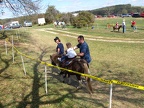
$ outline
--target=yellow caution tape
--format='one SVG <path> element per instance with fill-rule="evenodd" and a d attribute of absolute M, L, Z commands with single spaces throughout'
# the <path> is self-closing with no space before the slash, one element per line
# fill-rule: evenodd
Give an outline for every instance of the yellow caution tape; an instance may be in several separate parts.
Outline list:
<path fill-rule="evenodd" d="M 59 69 L 64 70 L 68 72 L 69 72 L 81 75 L 82 76 L 88 77 L 101 82 L 109 84 L 113 84 L 112 83 L 121 85 L 133 88 L 141 90 L 144 90 L 144 86 L 141 86 L 139 85 L 126 82 L 122 82 L 117 80 L 107 80 L 94 76 L 87 74 L 82 74 L 82 73 L 71 70 L 64 68 L 56 66 L 53 65 L 43 61 L 33 58 L 24 54 L 17 50 L 17 49 L 14 45 L 13 47 L 17 52 L 18 53 L 21 55 L 25 56 L 27 58 L 40 62 L 42 64 L 46 65 L 50 67 L 54 67 Z M 10 40 L 8 38 L 7 37 L 6 41 Z"/>
<path fill-rule="evenodd" d="M 138 89 L 143 90 L 144 90 L 144 86 L 141 86 L 136 84 L 132 84 L 127 82 L 123 82 L 115 80 L 112 80 L 113 83 L 125 86 Z"/>

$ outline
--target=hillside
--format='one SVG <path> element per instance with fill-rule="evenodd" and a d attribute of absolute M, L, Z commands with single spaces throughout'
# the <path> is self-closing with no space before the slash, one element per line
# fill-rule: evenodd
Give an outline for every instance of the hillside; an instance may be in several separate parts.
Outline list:
<path fill-rule="evenodd" d="M 144 11 L 144 7 L 138 6 L 133 6 L 130 4 L 121 4 L 119 5 L 109 6 L 96 9 L 92 10 L 87 10 L 90 12 L 94 14 L 95 15 L 104 15 L 102 16 L 107 15 L 117 15 L 131 13 L 140 13 Z M 80 12 L 81 11 L 77 11 L 76 13 Z"/>
<path fill-rule="evenodd" d="M 131 4 L 127 4 L 125 5 L 118 5 L 105 7 L 93 10 L 89 11 L 92 12 L 94 14 L 105 15 L 115 14 L 114 15 L 120 14 L 135 13 L 140 13 L 144 11 L 144 8 L 136 6 L 131 6 Z"/>

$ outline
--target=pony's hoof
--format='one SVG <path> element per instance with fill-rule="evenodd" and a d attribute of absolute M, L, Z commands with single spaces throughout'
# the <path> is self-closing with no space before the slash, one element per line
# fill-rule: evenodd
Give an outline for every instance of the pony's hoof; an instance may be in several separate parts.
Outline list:
<path fill-rule="evenodd" d="M 68 85 L 72 84 L 71 83 L 71 81 L 68 81 Z"/>
<path fill-rule="evenodd" d="M 68 86 L 69 85 L 72 83 L 68 82 Z"/>

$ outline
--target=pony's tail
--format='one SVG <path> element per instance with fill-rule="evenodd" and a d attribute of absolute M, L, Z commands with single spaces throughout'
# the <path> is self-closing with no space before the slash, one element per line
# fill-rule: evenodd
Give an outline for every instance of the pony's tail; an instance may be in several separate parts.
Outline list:
<path fill-rule="evenodd" d="M 86 77 L 87 85 L 89 89 L 90 93 L 93 93 L 93 91 L 90 78 L 88 77 Z M 88 73 L 89 69 L 87 63 L 84 63 L 84 72 L 85 74 L 89 74 L 89 71 Z"/>

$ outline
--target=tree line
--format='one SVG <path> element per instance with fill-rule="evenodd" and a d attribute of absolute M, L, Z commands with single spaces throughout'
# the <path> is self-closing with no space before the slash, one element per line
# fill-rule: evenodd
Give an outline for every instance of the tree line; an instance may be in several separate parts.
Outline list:
<path fill-rule="evenodd" d="M 4 19 L 3 22 L 3 24 L 7 22 L 9 22 L 13 20 L 15 20 L 19 21 L 22 25 L 25 20 L 32 21 L 33 24 L 37 24 L 38 17 L 39 18 L 45 18 L 46 22 L 46 24 L 51 24 L 56 21 L 63 21 L 67 24 L 65 25 L 71 25 L 78 28 L 85 27 L 92 26 L 92 25 L 94 22 L 94 18 L 95 18 L 93 14 L 89 12 L 85 11 L 79 12 L 80 13 L 76 16 L 73 15 L 73 13 L 62 13 L 58 11 L 55 7 L 56 6 L 48 6 L 48 7 L 45 13 L 38 14 L 34 14 L 26 16 L 19 17 L 7 19 Z M 1 22 L 2 20 L 0 20 L 0 24 Z"/>
<path fill-rule="evenodd" d="M 124 4 L 126 5 L 121 5 L 109 6 L 97 9 L 92 10 L 88 11 L 92 13 L 95 15 L 103 15 L 101 16 L 108 15 L 114 15 L 127 14 L 140 13 L 144 12 L 144 7 L 137 6 L 133 6 L 130 4 Z"/>
<path fill-rule="evenodd" d="M 46 22 L 46 24 L 50 24 L 54 22 L 55 21 L 63 21 L 68 25 L 73 25 L 71 26 L 79 28 L 84 27 L 88 27 L 93 25 L 95 19 L 95 15 L 116 15 L 121 14 L 134 13 L 139 12 L 137 13 L 144 12 L 144 8 L 140 7 L 136 7 L 129 5 L 131 4 L 127 4 L 125 5 L 118 5 L 105 7 L 97 9 L 85 11 L 78 11 L 69 13 L 62 13 L 58 11 L 55 7 L 56 6 L 48 6 L 48 7 L 45 13 L 36 14 L 32 14 L 27 16 L 18 17 L 9 19 L 0 20 L 0 24 L 2 21 L 3 25 L 4 23 L 9 22 L 13 20 L 18 20 L 22 25 L 25 20 L 33 21 L 32 22 L 33 24 L 37 24 L 38 17 L 39 18 L 45 18 Z M 78 14 L 77 16 L 72 15 L 75 13 L 79 13 Z"/>

